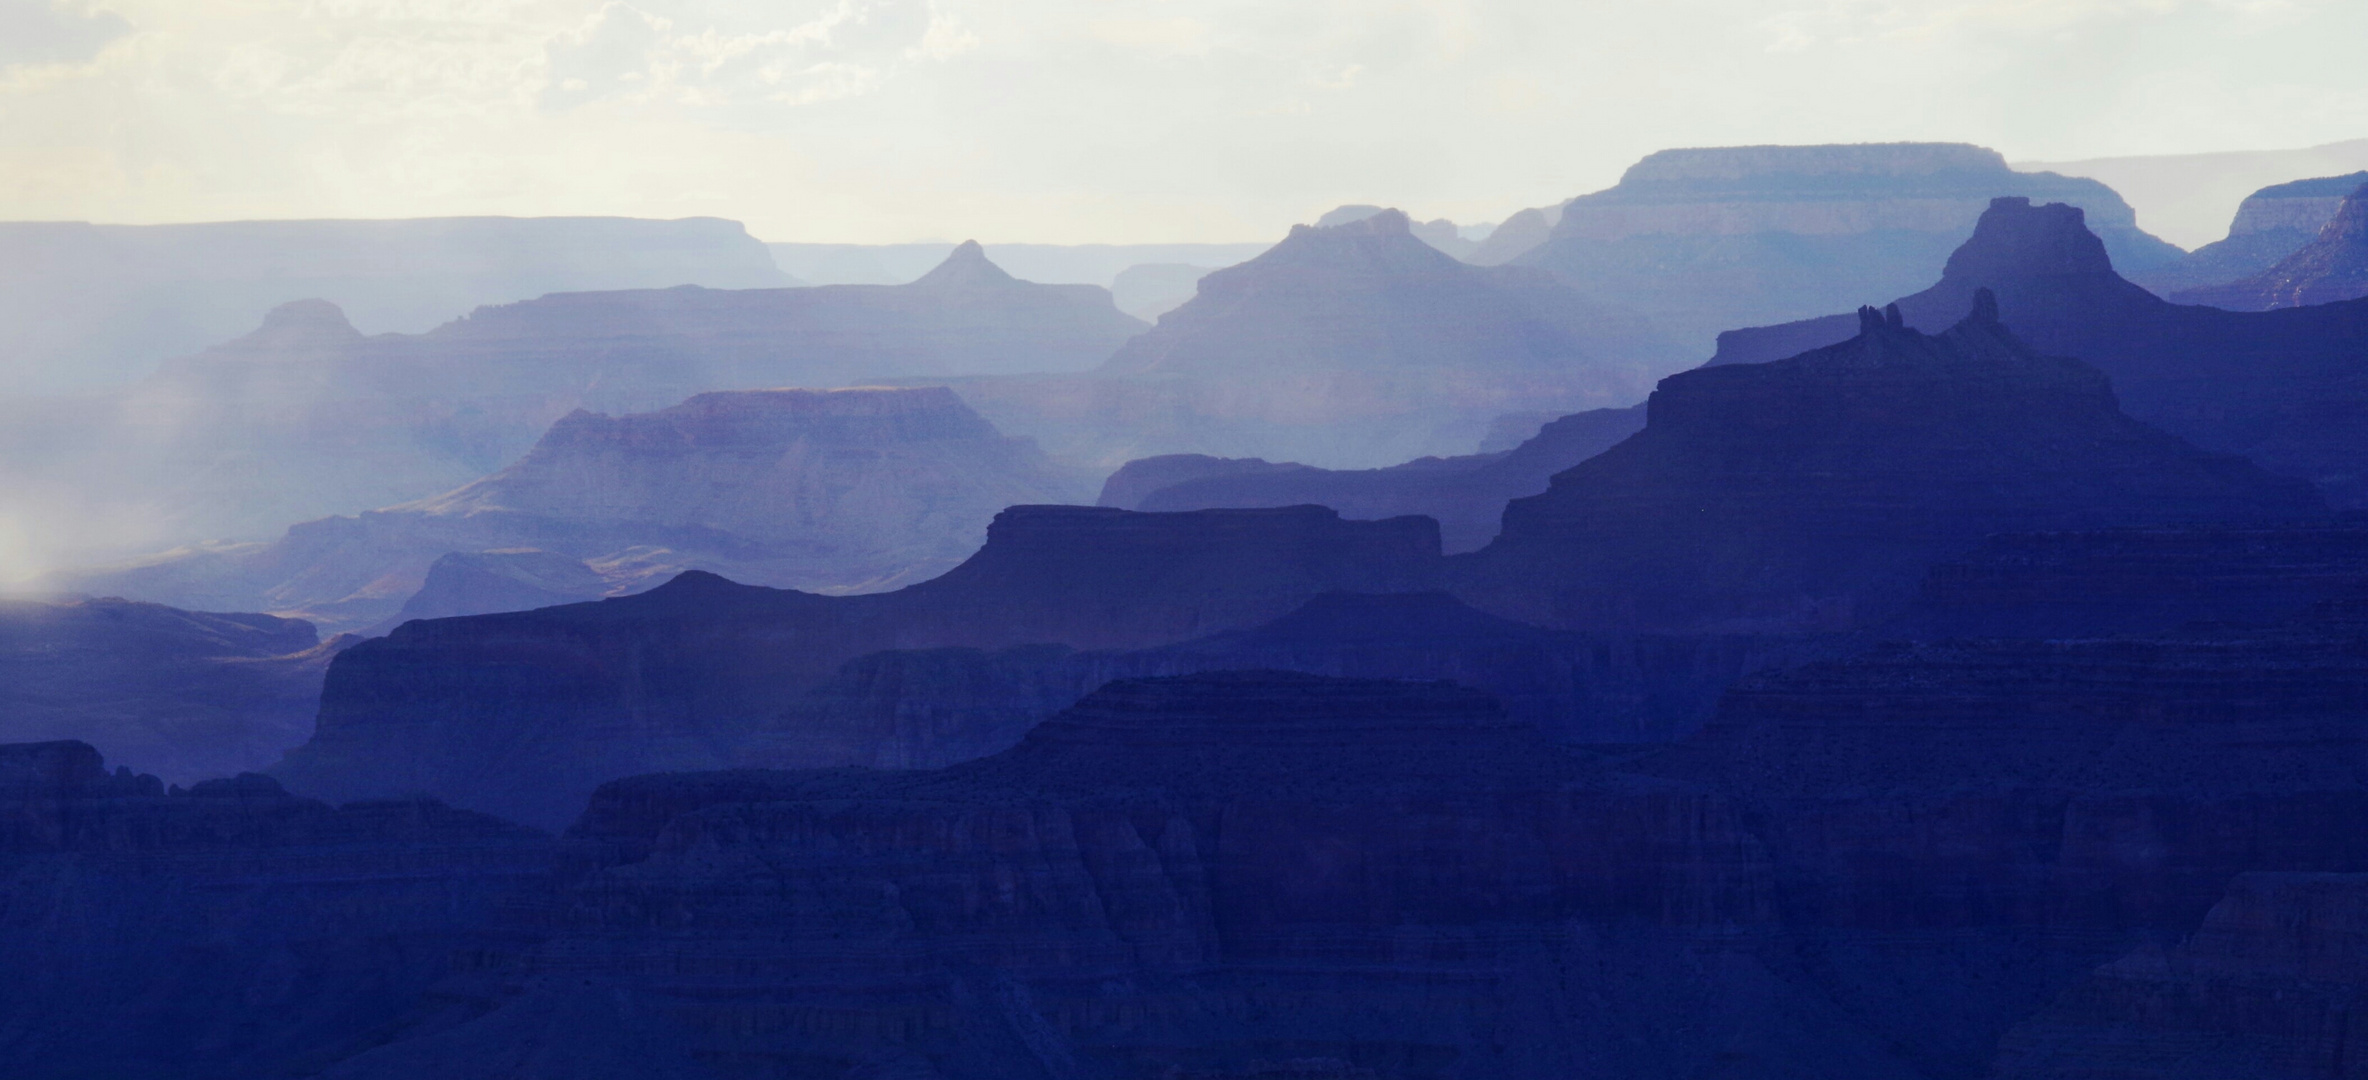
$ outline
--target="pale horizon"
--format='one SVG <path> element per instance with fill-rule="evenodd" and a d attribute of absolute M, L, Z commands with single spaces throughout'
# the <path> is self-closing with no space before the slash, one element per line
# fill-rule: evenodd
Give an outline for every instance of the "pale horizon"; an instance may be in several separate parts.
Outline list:
<path fill-rule="evenodd" d="M 1608 186 L 1644 153 L 1676 146 L 1921 141 L 1975 142 L 2018 162 L 2299 148 L 2368 136 L 2368 101 L 2350 51 L 2368 36 L 2368 6 L 2285 0 L 1761 4 L 1714 0 L 1631 9 L 1486 2 L 1276 7 L 1218 0 L 1040 0 L 1034 3 L 513 0 L 0 0 L 0 219 L 123 223 L 474 216 L 724 217 L 766 241 L 1060 243 L 1239 242 L 1269 239 L 1331 205 L 1372 202 L 1477 223 Z"/>

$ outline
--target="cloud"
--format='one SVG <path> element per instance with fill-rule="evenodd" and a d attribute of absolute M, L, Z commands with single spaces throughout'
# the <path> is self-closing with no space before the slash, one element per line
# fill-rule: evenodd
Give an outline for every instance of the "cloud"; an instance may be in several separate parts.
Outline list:
<path fill-rule="evenodd" d="M 95 57 L 105 45 L 131 32 L 131 24 L 118 14 L 69 0 L 0 0 L 0 68 L 22 65 L 82 63 Z"/>
<path fill-rule="evenodd" d="M 655 11 L 611 0 L 573 29 L 553 36 L 546 47 L 547 80 L 541 101 L 545 109 L 562 110 L 605 100 L 674 105 L 720 113 L 744 123 L 758 120 L 765 106 L 800 106 L 862 96 L 879 88 L 898 71 L 918 63 L 944 60 L 976 48 L 980 39 L 952 15 L 914 0 L 839 0 L 809 11 L 802 19 L 774 11 L 771 18 L 713 18 L 715 11 L 676 10 L 654 3 Z"/>

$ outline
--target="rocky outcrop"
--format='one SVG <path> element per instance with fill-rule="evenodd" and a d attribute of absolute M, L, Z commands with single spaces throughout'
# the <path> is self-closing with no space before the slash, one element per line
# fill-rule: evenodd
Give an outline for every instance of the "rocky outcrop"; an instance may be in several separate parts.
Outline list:
<path fill-rule="evenodd" d="M 60 584 L 217 608 L 257 608 L 304 616 L 337 630 L 390 629 L 384 620 L 417 601 L 420 616 L 475 614 L 638 591 L 686 569 L 701 569 L 757 584 L 834 592 L 874 591 L 936 576 L 977 550 L 994 515 L 1008 505 L 1084 501 L 1084 475 L 1053 465 L 1032 443 L 1003 436 L 943 388 L 713 392 L 653 413 L 615 417 L 579 412 L 559 420 L 529 454 L 507 468 L 447 494 L 360 515 L 301 524 L 272 546 L 145 561 L 127 570 L 63 577 Z M 536 571 L 537 584 L 517 593 L 515 573 L 473 574 L 455 564 L 440 582 L 428 578 L 440 558 L 530 548 L 562 562 Z M 432 584 L 443 598 L 416 598 Z"/>
<path fill-rule="evenodd" d="M 0 601 L 0 742 L 77 740 L 105 746 L 117 759 L 180 784 L 265 767 L 310 735 L 324 671 L 345 641 L 321 642 L 309 623 L 253 614 L 207 614 L 115 599 L 88 599 L 64 602 Z"/>
<path fill-rule="evenodd" d="M 2354 177 L 2362 182 L 2342 199 L 2338 209 L 2310 241 L 2262 272 L 2223 285 L 2186 291 L 2173 297 L 2179 301 L 2243 311 L 2256 311 L 2330 303 L 2368 296 L 2368 177 Z"/>
<path fill-rule="evenodd" d="M 1686 343 L 1707 346 L 1720 331 L 1799 318 L 1909 291 L 1967 236 L 1989 200 L 2006 195 L 2058 200 L 2087 209 L 2120 262 L 2131 267 L 2175 264 L 2184 253 L 2136 228 L 2134 211 L 2110 189 L 2094 180 L 2013 172 L 1996 152 L 1964 144 L 1907 143 L 1842 146 L 1779 146 L 1664 150 L 1630 167 L 1617 186 L 1566 202 L 1551 239 L 1519 257 L 1518 263 L 1551 269 L 1587 294 L 1637 309 Z"/>
<path fill-rule="evenodd" d="M 104 769 L 100 754 L 84 743 L 0 745 L 0 961 L 12 975 L 0 985 L 0 1052 L 17 1076 L 167 1075 L 207 1080 L 306 1074 L 381 1041 L 387 1027 L 437 1012 L 424 993 L 451 974 L 454 955 L 485 951 L 493 943 L 494 907 L 549 874 L 549 837 L 424 800 L 335 807 L 289 796 L 268 778 L 250 774 L 168 790 L 156 777 Z"/>
<path fill-rule="evenodd" d="M 141 521 L 148 536 L 111 528 L 111 542 L 153 550 L 203 538 L 272 536 L 290 523 L 407 503 L 469 483 L 518 460 L 550 426 L 580 409 L 614 415 L 659 411 L 709 391 L 860 385 L 885 377 L 1085 369 L 1101 362 L 1144 325 L 1116 310 L 1099 287 L 1041 285 L 1011 279 L 967 244 L 932 273 L 908 285 L 734 290 L 683 288 L 560 294 L 479 310 L 423 334 L 359 337 L 327 306 L 309 302 L 274 315 L 256 334 L 168 364 L 138 386 L 49 419 L 30 409 L 25 433 L 0 440 L 0 476 L 56 520 Z"/>
<path fill-rule="evenodd" d="M 1469 449 L 1494 417 L 1515 408 L 1572 410 L 1632 404 L 1654 378 L 1676 368 L 1681 355 L 1638 317 L 1585 298 L 1536 269 L 1468 266 L 1416 239 L 1406 215 L 1394 210 L 1327 228 L 1300 226 L 1265 255 L 1202 277 L 1195 297 L 1121 348 L 1090 376 L 956 380 L 955 390 L 1003 430 L 1035 437 L 1057 456 L 1116 465 L 1132 459 L 1180 452 L 1299 461 L 1327 467 L 1367 467 Z"/>
<path fill-rule="evenodd" d="M 567 291 L 663 288 L 688 284 L 728 290 L 796 285 L 737 222 L 708 218 L 666 221 L 613 218 L 477 218 L 395 220 L 256 221 L 166 225 L 98 225 L 76 222 L 0 222 L 0 317 L 13 331 L 0 347 L 0 372 L 17 392 L 94 391 L 134 381 L 166 358 L 184 356 L 239 334 L 279 303 L 314 296 L 343 307 L 373 331 L 421 331 L 480 307 Z"/>
<path fill-rule="evenodd" d="M 1319 507 L 1151 515 L 1089 507 L 1016 507 L 996 517 L 984 549 L 944 576 L 894 592 L 838 597 L 739 585 L 698 571 L 636 596 L 531 612 L 418 622 L 347 651 L 330 669 L 315 737 L 274 771 L 296 790 L 336 798 L 424 793 L 534 824 L 560 823 L 598 782 L 641 772 L 733 766 L 744 742 L 854 657 L 890 649 L 956 646 L 991 649 L 1042 642 L 1091 649 L 1143 648 L 1270 621 L 1327 591 L 1395 592 L 1438 587 L 1436 526 L 1422 518 L 1350 523 Z"/>
<path fill-rule="evenodd" d="M 1929 565 L 1968 552 L 1990 533 L 2184 521 L 2292 519 L 2322 511 L 2307 485 L 2275 479 L 2242 460 L 2208 454 L 2122 414 L 2104 375 L 2082 362 L 2036 355 L 1999 324 L 1996 300 L 1986 291 L 1975 294 L 1972 314 L 1937 336 L 1904 326 L 1900 310 L 1862 309 L 1857 338 L 1776 363 L 1707 367 L 1666 379 L 1650 400 L 1644 432 L 1554 478 L 1547 493 L 1511 502 L 1501 536 L 1454 571 L 1455 590 L 1481 607 L 1534 622 L 1587 629 L 1840 629 L 1876 623 L 1901 609 Z"/>
<path fill-rule="evenodd" d="M 2075 1076 L 2114 1080 L 2202 1080 L 2207 1077 L 2243 1076 L 2275 1080 L 2333 1080 L 2357 1075 L 2368 967 L 2368 874 L 2250 873 L 2237 877 L 2194 934 L 2172 947 L 2152 943 L 2100 968 L 2041 1014 L 2013 1029 L 2002 1042 L 1996 1076 L 2009 1079 Z"/>
<path fill-rule="evenodd" d="M 1931 332 L 1950 324 L 1976 289 L 1989 288 L 1998 294 L 2002 317 L 2018 337 L 2044 353 L 2081 358 L 2109 375 L 2119 399 L 2131 415 L 2213 451 L 2245 455 L 2271 472 L 2310 479 L 2340 508 L 2368 507 L 2368 475 L 2359 465 L 2368 442 L 2368 400 L 2354 378 L 2357 357 L 2368 344 L 2368 301 L 2350 301 L 2268 313 L 2242 313 L 2167 303 L 2121 278 L 2077 209 L 2004 198 L 1993 204 L 1937 285 L 1897 302 L 1907 325 Z M 1858 321 L 1842 315 L 1721 335 L 1715 364 L 1764 362 L 1850 336 Z"/>
<path fill-rule="evenodd" d="M 1376 519 L 1409 514 L 1427 515 L 1440 523 L 1443 549 L 1451 554 L 1478 550 L 1495 537 L 1507 501 L 1543 491 L 1550 477 L 1619 443 L 1645 426 L 1642 406 L 1622 409 L 1598 409 L 1554 419 L 1510 451 L 1448 458 L 1429 458 L 1374 470 L 1328 470 L 1299 465 L 1181 455 L 1127 463 L 1105 483 L 1101 504 L 1156 511 L 1313 504 L 1331 507 L 1351 519 Z"/>
<path fill-rule="evenodd" d="M 2246 279 L 2260 274 L 2312 242 L 2335 215 L 2346 197 L 2368 182 L 2368 171 L 2345 175 L 2299 180 L 2264 187 L 2250 194 L 2239 207 L 2223 239 L 2198 247 L 2177 267 L 2142 276 L 2145 286 L 2166 294 Z"/>

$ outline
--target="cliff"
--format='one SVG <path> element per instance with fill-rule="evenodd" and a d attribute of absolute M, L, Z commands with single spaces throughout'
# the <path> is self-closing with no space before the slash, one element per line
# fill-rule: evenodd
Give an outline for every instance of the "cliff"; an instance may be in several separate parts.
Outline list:
<path fill-rule="evenodd" d="M 2016 1027 L 2002 1042 L 1997 1077 L 2013 1078 L 2066 1076 L 2171 1080 L 2240 1075 L 2268 1080 L 2326 1080 L 2357 1075 L 2356 1040 L 2361 1036 L 2363 972 L 2368 970 L 2368 874 L 2250 873 L 2237 877 L 2197 930 L 2175 946 L 2147 945 L 2098 969 L 2039 1016 Z"/>
<path fill-rule="evenodd" d="M 745 586 L 695 571 L 637 596 L 528 612 L 417 622 L 349 650 L 330 668 L 315 737 L 274 771 L 298 791 L 337 798 L 424 793 L 535 824 L 560 822 L 600 781 L 646 771 L 729 767 L 745 742 L 854 657 L 885 650 L 953 646 L 990 649 L 1043 642 L 1092 649 L 1141 648 L 1269 621 L 1328 591 L 1403 591 L 1437 587 L 1436 527 L 1421 518 L 1349 523 L 1318 507 L 1150 515 L 1086 507 L 1015 507 L 998 515 L 980 552 L 940 578 L 892 592 L 840 597 Z"/>
<path fill-rule="evenodd" d="M 1514 261 L 1553 270 L 1587 294 L 1637 309 L 1689 345 L 1707 346 L 1720 331 L 1799 318 L 1909 291 L 1969 233 L 1990 199 L 2011 196 L 2058 200 L 2087 209 L 2124 265 L 2149 267 L 2176 263 L 2184 253 L 2136 228 L 2134 211 L 2103 183 L 2048 173 L 2016 173 L 1993 151 L 1965 144 L 1902 143 L 1839 146 L 1772 146 L 1663 150 L 1638 161 L 1614 187 L 1566 202 L 1551 237 Z"/>
<path fill-rule="evenodd" d="M 1469 449 L 1497 415 L 1518 409 L 1578 410 L 1632 404 L 1655 377 L 1681 366 L 1681 354 L 1642 320 L 1618 307 L 1593 301 L 1532 268 L 1468 266 L 1417 239 L 1405 214 L 1392 210 L 1331 227 L 1300 226 L 1264 255 L 1201 277 L 1196 295 L 1088 375 L 955 381 L 954 389 L 1002 429 L 1035 437 L 1058 457 L 1117 465 L 1136 458 L 1183 453 L 1299 461 L 1329 467 L 1367 467 Z"/>
<path fill-rule="evenodd" d="M 2310 479 L 2341 509 L 2368 506 L 2368 476 L 2358 466 L 2368 441 L 2368 405 L 2352 376 L 2360 350 L 2368 345 L 2368 301 L 2347 301 L 2259 314 L 2170 304 L 2123 280 L 2077 209 L 2002 198 L 1989 208 L 1971 239 L 1953 255 L 1940 283 L 1897 302 L 1907 325 L 1932 332 L 1958 317 L 1966 298 L 1982 287 L 1997 292 L 2003 319 L 2020 338 L 2044 353 L 2080 358 L 2108 375 L 2129 414 L 2215 452 L 2245 455 L 2270 472 Z M 1849 337 L 1856 320 L 1839 315 L 1724 334 L 1712 364 L 1759 363 Z"/>
<path fill-rule="evenodd" d="M 604 786 L 568 835 L 576 874 L 539 926 L 547 939 L 506 957 L 499 980 L 518 989 L 482 1020 L 440 1035 L 447 1043 L 515 1038 L 497 1019 L 514 1008 L 538 1016 L 548 974 L 627 988 L 679 1022 L 689 1054 L 846 1076 L 893 1061 L 908 1076 L 1541 1076 L 1733 1067 L 1759 1076 L 1910 1075 L 1800 991 L 1799 979 L 1752 932 L 1767 924 L 1771 893 L 1754 845 L 1714 799 L 1682 785 L 1615 776 L 1505 719 L 1484 696 L 1449 685 L 1236 673 L 1114 683 L 1050 720 L 1002 755 L 930 772 L 731 773 L 633 778 Z M 412 1065 L 399 1038 L 380 1060 L 383 1076 Z M 554 1025 L 539 1040 L 565 1042 L 574 1031 Z"/>
<path fill-rule="evenodd" d="M 61 576 L 60 585 L 221 608 L 255 608 L 302 615 L 338 631 L 377 628 L 427 585 L 430 568 L 446 555 L 532 549 L 576 563 L 575 569 L 546 568 L 570 582 L 562 589 L 536 587 L 518 599 L 586 599 L 639 590 L 689 568 L 704 569 L 751 583 L 829 592 L 871 591 L 936 576 L 978 549 L 990 520 L 1007 505 L 1084 501 L 1084 476 L 1054 465 L 1028 441 L 1004 437 L 943 388 L 710 392 L 657 412 L 613 417 L 580 411 L 558 420 L 529 453 L 505 469 L 443 495 L 350 517 L 304 523 L 270 546 L 144 562 L 125 571 Z M 499 599 L 508 588 L 492 578 L 446 576 L 442 615 L 514 610 Z M 480 600 L 453 593 L 472 581 L 491 589 Z"/>
<path fill-rule="evenodd" d="M 382 1040 L 384 1029 L 434 1008 L 422 995 L 451 972 L 454 955 L 487 948 L 496 905 L 549 873 L 549 837 L 423 800 L 336 807 L 289 796 L 267 778 L 250 774 L 168 790 L 156 777 L 105 771 L 99 754 L 84 743 L 0 745 L 0 961 L 13 975 L 0 986 L 0 1053 L 22 1077 L 165 1075 L 213 1080 L 309 1073 Z"/>
<path fill-rule="evenodd" d="M 138 522 L 147 534 L 110 539 L 154 550 L 198 539 L 269 536 L 294 523 L 414 501 L 469 483 L 516 461 L 554 424 L 579 409 L 618 416 L 664 409 L 709 391 L 869 384 L 881 377 L 1084 369 L 1101 362 L 1144 325 L 1117 311 L 1099 287 L 1042 285 L 1011 279 L 967 244 L 930 275 L 909 285 L 727 290 L 695 287 L 559 294 L 482 309 L 421 334 L 358 335 L 330 305 L 308 302 L 274 314 L 257 333 L 169 363 L 136 386 L 76 406 L 68 419 L 26 418 L 41 434 L 0 443 L 0 475 L 39 495 L 59 518 Z"/>
<path fill-rule="evenodd" d="M 1314 504 L 1332 507 L 1351 519 L 1374 519 L 1411 514 L 1427 515 L 1440 522 L 1443 550 L 1452 554 L 1478 550 L 1495 537 L 1507 501 L 1543 491 L 1550 477 L 1619 443 L 1643 427 L 1643 408 L 1598 409 L 1554 419 L 1510 451 L 1441 459 L 1429 458 L 1374 470 L 1327 470 L 1298 465 L 1185 456 L 1146 459 L 1126 464 L 1104 484 L 1101 504 L 1156 511 Z"/>
<path fill-rule="evenodd" d="M 311 624 L 261 615 L 207 614 L 115 599 L 88 599 L 64 602 L 0 601 L 0 742 L 78 740 L 104 746 L 120 760 L 179 784 L 265 767 L 310 736 L 324 671 L 345 641 L 320 642 Z"/>
<path fill-rule="evenodd" d="M 1594 629 L 1838 629 L 1870 625 L 1900 610 L 1931 563 L 1967 552 L 1991 533 L 2179 521 L 2288 519 L 2320 513 L 2322 504 L 2304 484 L 2276 479 L 2240 459 L 2213 456 L 2122 414 L 2105 376 L 2082 362 L 2037 355 L 1999 323 L 1996 300 L 1984 290 L 1959 324 L 1935 336 L 1904 326 L 1900 310 L 1862 309 L 1856 338 L 1775 363 L 1706 367 L 1665 379 L 1649 401 L 1645 431 L 1554 478 L 1547 492 L 1509 504 L 1498 540 L 1456 566 L 1453 589 L 1482 608 L 1549 625 Z"/>
<path fill-rule="evenodd" d="M 2211 286 L 2255 277 L 2310 243 L 2334 216 L 2348 195 L 2368 182 L 2368 171 L 2344 175 L 2298 180 L 2262 187 L 2243 200 L 2230 223 L 2224 238 L 2194 249 L 2180 266 L 2141 277 L 2146 286 L 2167 295 L 2186 289 Z"/>
<path fill-rule="evenodd" d="M 2362 183 L 2343 197 L 2338 208 L 2311 240 L 2260 273 L 2211 287 L 2190 290 L 2174 295 L 2177 301 L 2245 311 L 2255 311 L 2330 303 L 2368 296 L 2368 177 L 2359 177 Z"/>

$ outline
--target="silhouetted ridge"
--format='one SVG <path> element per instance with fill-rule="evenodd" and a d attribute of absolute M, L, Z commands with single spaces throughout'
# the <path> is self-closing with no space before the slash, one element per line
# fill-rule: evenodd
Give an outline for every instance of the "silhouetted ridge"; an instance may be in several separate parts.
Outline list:
<path fill-rule="evenodd" d="M 1558 476 L 1545 494 L 1511 502 L 1499 540 L 1459 564 L 1457 590 L 1484 608 L 1551 625 L 1667 629 L 1848 628 L 1898 608 L 1930 562 L 1967 550 L 1989 533 L 2172 521 L 2287 519 L 2324 512 L 2308 485 L 2272 478 L 2240 459 L 2210 455 L 2121 414 L 2104 373 L 2078 361 L 2038 355 L 2001 324 L 1995 295 L 1975 287 L 1968 314 L 1945 332 L 1929 336 L 1904 323 L 1900 308 L 1859 310 L 1857 337 L 1775 363 L 1706 367 L 1665 379 L 1649 401 L 1644 432 Z"/>
<path fill-rule="evenodd" d="M 955 287 L 993 287 L 1019 284 L 1018 280 L 991 261 L 978 241 L 970 240 L 959 245 L 936 267 L 911 284 L 924 289 Z"/>

